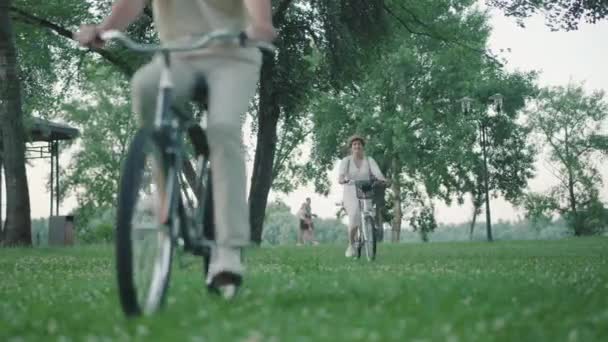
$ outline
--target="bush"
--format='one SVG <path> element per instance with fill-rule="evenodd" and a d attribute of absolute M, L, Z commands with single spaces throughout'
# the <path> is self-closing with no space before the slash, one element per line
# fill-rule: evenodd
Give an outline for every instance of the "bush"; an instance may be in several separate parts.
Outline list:
<path fill-rule="evenodd" d="M 437 224 L 434 215 L 434 208 L 431 206 L 423 206 L 419 213 L 415 211 L 410 219 L 410 224 L 412 227 L 414 232 L 418 232 L 423 242 L 429 242 L 429 235 L 437 228 Z"/>
<path fill-rule="evenodd" d="M 115 223 L 116 213 L 113 208 L 101 208 L 94 212 L 90 212 L 88 221 L 78 221 L 77 228 L 77 238 L 79 243 L 89 244 L 92 243 L 108 243 L 114 241 L 115 233 Z"/>

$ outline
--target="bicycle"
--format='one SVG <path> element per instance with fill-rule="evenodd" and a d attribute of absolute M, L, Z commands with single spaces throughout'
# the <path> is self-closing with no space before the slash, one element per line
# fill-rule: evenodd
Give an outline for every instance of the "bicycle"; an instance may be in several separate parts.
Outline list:
<path fill-rule="evenodd" d="M 355 245 L 356 257 L 358 260 L 361 256 L 363 248 L 368 261 L 374 261 L 377 253 L 378 231 L 374 220 L 375 214 L 375 210 L 373 201 L 374 195 L 374 189 L 385 183 L 375 180 L 359 180 L 353 182 L 356 189 L 360 214 L 360 223 L 357 230 L 357 235 L 355 239 Z M 348 182 L 352 184 L 353 180 Z"/>
<path fill-rule="evenodd" d="M 200 37 L 189 44 L 150 45 L 137 43 L 119 31 L 106 31 L 99 37 L 105 41 L 117 40 L 130 50 L 141 53 L 161 53 L 163 62 L 153 128 L 140 128 L 130 145 L 123 166 L 119 187 L 116 235 L 116 264 L 120 302 L 124 313 L 128 316 L 153 313 L 164 305 L 168 288 L 174 250 L 203 257 L 203 270 L 205 276 L 208 271 L 210 252 L 214 239 L 212 190 L 208 143 L 204 129 L 192 117 L 171 106 L 171 53 L 202 49 L 217 41 L 274 51 L 274 46 L 269 43 L 248 40 L 245 34 L 225 31 L 217 31 Z M 190 154 L 194 160 L 194 167 L 189 159 Z M 187 134 L 190 145 L 185 140 Z"/>

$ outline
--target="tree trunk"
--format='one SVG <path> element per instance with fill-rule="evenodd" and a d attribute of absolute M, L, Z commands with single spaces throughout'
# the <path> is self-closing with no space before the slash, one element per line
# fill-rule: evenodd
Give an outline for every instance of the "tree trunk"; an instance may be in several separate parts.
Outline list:
<path fill-rule="evenodd" d="M 17 73 L 16 48 L 9 14 L 10 0 L 0 1 L 0 114 L 1 130 L 4 149 L 3 153 L 6 187 L 6 213 L 5 236 L 4 245 L 24 245 L 31 246 L 31 222 L 29 196 L 25 164 L 25 132 L 22 115 L 20 82 Z"/>
<path fill-rule="evenodd" d="M 569 204 L 572 218 L 571 221 L 574 227 L 575 236 L 580 236 L 584 234 L 583 220 L 579 216 L 577 211 L 577 207 L 576 198 L 574 190 L 574 178 L 573 173 L 569 168 L 568 173 L 568 190 Z"/>
<path fill-rule="evenodd" d="M 566 164 L 568 175 L 568 199 L 571 215 L 571 224 L 573 225 L 575 236 L 580 236 L 584 234 L 583 220 L 579 216 L 577 211 L 577 207 L 575 191 L 574 187 L 575 185 L 575 178 L 573 169 L 571 165 L 572 159 L 576 159 L 570 155 L 569 143 L 570 143 L 569 137 L 570 135 L 568 130 L 566 127 L 565 134 L 564 144 L 565 148 L 565 154 L 567 158 L 567 162 Z"/>
<path fill-rule="evenodd" d="M 256 244 L 260 244 L 262 239 L 263 226 L 268 196 L 274 178 L 273 171 L 274 158 L 277 140 L 277 127 L 280 111 L 277 99 L 277 95 L 273 87 L 273 77 L 274 63 L 271 59 L 267 59 L 262 66 L 260 84 L 260 95 L 258 113 L 258 124 L 257 141 L 249 197 L 249 203 L 251 231 L 251 240 Z"/>
<path fill-rule="evenodd" d="M 401 224 L 402 220 L 401 199 L 401 185 L 399 179 L 399 174 L 396 170 L 400 170 L 398 161 L 395 157 L 392 162 L 392 169 L 394 170 L 392 179 L 392 183 L 391 188 L 394 196 L 393 199 L 393 209 L 394 213 L 393 218 L 392 227 L 391 242 L 399 242 L 400 240 Z"/>
<path fill-rule="evenodd" d="M 480 214 L 480 210 L 482 201 L 481 194 L 477 194 L 477 197 L 474 191 L 471 193 L 473 205 L 473 214 L 472 221 L 470 227 L 469 237 L 470 241 L 473 241 L 474 227 L 475 229 L 477 215 L 478 216 Z"/>
<path fill-rule="evenodd" d="M 2 172 L 3 166 L 3 157 L 2 140 L 2 136 L 0 131 L 0 244 L 1 246 L 4 240 L 4 231 L 5 233 L 4 227 L 3 204 L 3 170 Z"/>
<path fill-rule="evenodd" d="M 476 222 L 476 219 L 478 215 L 478 212 L 479 208 L 474 205 L 473 215 L 470 227 L 469 237 L 470 241 L 473 241 L 474 230 Z"/>

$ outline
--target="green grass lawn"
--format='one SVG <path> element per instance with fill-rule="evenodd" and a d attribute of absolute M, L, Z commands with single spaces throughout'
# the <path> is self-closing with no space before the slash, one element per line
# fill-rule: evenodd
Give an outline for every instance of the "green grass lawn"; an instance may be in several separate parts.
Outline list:
<path fill-rule="evenodd" d="M 0 249 L 0 341 L 255 341 L 608 341 L 608 237 L 544 241 L 477 243 L 391 244 L 380 245 L 379 259 L 374 263 L 344 259 L 342 246 L 290 247 L 252 249 L 247 255 L 248 274 L 243 290 L 235 301 L 226 303 L 203 292 L 201 268 L 199 264 L 180 269 L 175 264 L 166 309 L 155 316 L 127 320 L 120 310 L 116 290 L 112 246 L 98 246 L 57 249 Z"/>

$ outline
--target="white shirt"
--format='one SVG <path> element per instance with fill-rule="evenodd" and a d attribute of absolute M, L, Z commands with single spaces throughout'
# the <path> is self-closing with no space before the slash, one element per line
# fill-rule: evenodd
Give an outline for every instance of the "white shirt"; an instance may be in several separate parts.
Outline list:
<path fill-rule="evenodd" d="M 159 38 L 163 42 L 175 41 L 187 37 L 200 35 L 216 30 L 228 30 L 238 32 L 243 31 L 246 27 L 248 21 L 245 8 L 242 0 L 153 0 L 154 23 L 159 34 Z"/>
<path fill-rule="evenodd" d="M 357 181 L 358 180 L 369 180 L 371 175 L 381 180 L 386 180 L 375 160 L 370 157 L 364 157 L 360 162 L 359 166 L 356 165 L 353 159 L 352 155 L 343 158 L 339 167 L 339 179 L 341 175 L 346 179 Z M 356 189 L 354 184 L 345 184 L 343 194 L 343 205 L 349 217 L 349 226 L 353 226 L 358 224 L 359 216 L 359 201 L 356 194 Z"/>

